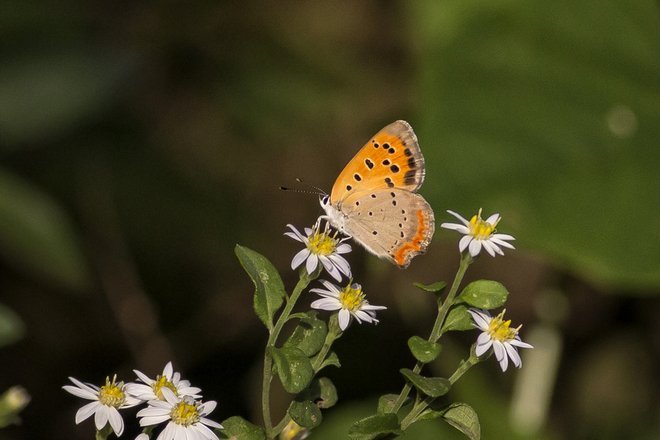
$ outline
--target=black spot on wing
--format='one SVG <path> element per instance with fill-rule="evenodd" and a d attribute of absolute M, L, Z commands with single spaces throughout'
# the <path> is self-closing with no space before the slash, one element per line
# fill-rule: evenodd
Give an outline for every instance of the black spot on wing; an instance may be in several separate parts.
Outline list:
<path fill-rule="evenodd" d="M 405 173 L 404 178 L 404 185 L 414 185 L 416 182 L 416 171 L 414 170 L 410 170 Z"/>
<path fill-rule="evenodd" d="M 396 165 L 392 165 L 390 168 L 390 170 L 394 173 L 398 173 L 400 170 L 398 166 Z"/>
<path fill-rule="evenodd" d="M 408 160 L 408 164 L 409 168 L 414 169 L 418 166 L 417 165 L 415 158 L 411 157 Z"/>
<path fill-rule="evenodd" d="M 407 157 L 409 157 L 413 156 L 413 152 L 408 148 L 407 147 L 404 151 L 404 155 Z M 404 145 L 405 147 L 405 144 Z"/>
<path fill-rule="evenodd" d="M 385 177 L 385 182 L 389 189 L 395 186 L 391 179 L 392 178 L 387 177 L 386 179 Z"/>
<path fill-rule="evenodd" d="M 365 160 L 365 164 L 369 169 L 373 169 L 373 168 L 375 164 L 368 158 L 366 159 Z"/>
<path fill-rule="evenodd" d="M 391 163 L 389 159 L 386 159 L 382 161 L 382 165 L 385 166 L 389 166 Z"/>
<path fill-rule="evenodd" d="M 361 178 L 360 174 L 356 173 L 354 175 L 354 179 L 359 182 L 360 181 L 362 180 L 362 176 Z"/>

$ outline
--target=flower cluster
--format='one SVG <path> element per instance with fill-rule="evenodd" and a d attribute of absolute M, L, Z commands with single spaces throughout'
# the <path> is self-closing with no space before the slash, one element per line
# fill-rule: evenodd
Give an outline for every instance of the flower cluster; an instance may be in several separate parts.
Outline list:
<path fill-rule="evenodd" d="M 146 403 L 147 407 L 139 411 L 137 415 L 140 420 L 140 426 L 151 426 L 169 422 L 159 435 L 156 440 L 218 440 L 217 435 L 208 427 L 222 429 L 222 425 L 205 417 L 217 406 L 215 401 L 202 402 L 199 388 L 191 387 L 189 382 L 180 378 L 180 373 L 174 372 L 171 362 L 165 366 L 162 374 L 153 379 L 134 369 L 140 383 L 116 383 L 116 375 L 111 382 L 106 378 L 106 385 L 100 388 L 94 385 L 81 382 L 74 378 L 69 378 L 76 386 L 67 385 L 63 386 L 65 390 L 79 397 L 93 401 L 79 409 L 76 415 L 77 424 L 94 414 L 96 428 L 99 433 L 109 425 L 117 436 L 122 435 L 124 428 L 124 422 L 118 410 Z M 143 433 L 135 440 L 148 440 L 149 434 Z"/>

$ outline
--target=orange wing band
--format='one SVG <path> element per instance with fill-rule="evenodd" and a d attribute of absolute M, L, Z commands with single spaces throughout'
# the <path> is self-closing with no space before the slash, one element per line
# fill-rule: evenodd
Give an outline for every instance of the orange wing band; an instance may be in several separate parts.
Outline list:
<path fill-rule="evenodd" d="M 416 251 L 421 252 L 420 242 L 421 244 L 425 238 L 425 233 L 427 229 L 426 223 L 426 219 L 423 214 L 422 210 L 417 210 L 417 218 L 420 225 L 416 234 L 411 243 L 404 244 L 396 253 L 394 256 L 395 262 L 401 266 L 405 264 L 407 254 L 411 251 Z"/>

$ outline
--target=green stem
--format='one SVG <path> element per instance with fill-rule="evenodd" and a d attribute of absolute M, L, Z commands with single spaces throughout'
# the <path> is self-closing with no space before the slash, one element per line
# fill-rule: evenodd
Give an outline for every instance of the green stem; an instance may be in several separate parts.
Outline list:
<path fill-rule="evenodd" d="M 449 292 L 445 300 L 439 308 L 438 314 L 432 332 L 427 341 L 435 343 L 440 338 L 442 327 L 450 307 L 453 305 L 456 294 L 468 267 L 474 260 L 468 252 L 464 252 L 461 257 L 459 268 Z M 411 383 L 406 383 L 402 391 L 393 406 L 388 412 L 393 413 L 397 413 L 400 409 L 407 398 L 412 388 Z M 412 372 L 419 373 L 424 364 L 418 360 Z"/>
<path fill-rule="evenodd" d="M 405 430 L 409 426 L 416 421 L 417 417 L 437 398 L 427 396 L 423 401 L 416 404 L 412 410 L 407 414 L 401 422 L 401 429 Z M 469 359 L 461 364 L 449 379 L 449 380 L 452 385 L 473 366 L 477 364 L 480 360 L 473 353 Z"/>
<path fill-rule="evenodd" d="M 269 349 L 274 346 L 284 325 L 288 320 L 291 312 L 302 292 L 305 289 L 312 279 L 305 270 L 301 270 L 301 277 L 290 297 L 287 298 L 287 302 L 283 311 L 280 315 L 275 325 L 271 331 L 265 350 L 262 390 L 262 407 L 264 423 L 267 433 L 273 429 L 270 414 L 270 386 L 272 379 L 272 364 L 273 360 Z"/>

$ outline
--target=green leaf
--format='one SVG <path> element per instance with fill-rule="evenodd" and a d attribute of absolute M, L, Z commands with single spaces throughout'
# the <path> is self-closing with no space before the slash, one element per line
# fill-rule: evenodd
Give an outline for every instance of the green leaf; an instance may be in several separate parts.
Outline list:
<path fill-rule="evenodd" d="M 461 293 L 458 298 L 463 301 L 472 306 L 489 310 L 502 306 L 506 301 L 508 294 L 507 289 L 499 282 L 488 280 L 479 280 L 471 283 L 466 286 Z"/>
<path fill-rule="evenodd" d="M 301 350 L 297 348 L 289 348 L 285 347 L 278 349 L 270 346 L 269 350 L 275 362 L 280 379 L 285 390 L 290 393 L 298 393 L 307 387 L 314 375 L 312 365 L 306 354 Z"/>
<path fill-rule="evenodd" d="M 423 363 L 427 363 L 435 360 L 441 351 L 441 344 L 429 342 L 425 340 L 418 336 L 413 336 L 408 340 L 408 345 L 412 353 L 416 359 Z"/>
<path fill-rule="evenodd" d="M 398 435 L 402 434 L 396 414 L 376 414 L 361 420 L 352 425 L 348 433 L 350 440 L 370 440 L 381 434 L 394 434 Z"/>
<path fill-rule="evenodd" d="M 256 313 L 270 331 L 273 327 L 273 317 L 275 313 L 281 306 L 286 295 L 283 282 L 274 266 L 263 256 L 258 253 L 240 245 L 236 245 L 235 252 L 242 265 L 255 284 L 254 307 Z"/>
<path fill-rule="evenodd" d="M 450 331 L 462 331 L 474 329 L 471 315 L 467 311 L 468 307 L 461 303 L 462 304 L 454 304 L 450 309 L 441 330 L 441 334 Z"/>
<path fill-rule="evenodd" d="M 414 386 L 425 394 L 431 397 L 438 397 L 444 395 L 449 391 L 451 384 L 447 378 L 428 378 L 420 375 L 408 369 L 401 369 L 400 371 Z"/>
<path fill-rule="evenodd" d="M 382 413 L 389 413 L 393 409 L 397 399 L 398 399 L 399 395 L 395 394 L 387 394 L 380 397 L 378 401 L 378 406 L 377 413 L 381 414 Z"/>
<path fill-rule="evenodd" d="M 25 326 L 19 315 L 15 313 L 16 312 L 0 303 L 0 347 L 13 343 L 22 338 L 25 332 Z"/>
<path fill-rule="evenodd" d="M 324 368 L 331 365 L 336 367 L 339 368 L 341 367 L 340 361 L 339 361 L 338 357 L 334 351 L 330 351 L 327 355 L 325 359 L 322 363 L 318 370 L 319 371 Z M 312 363 L 315 363 L 316 356 L 312 359 Z"/>
<path fill-rule="evenodd" d="M 224 429 L 215 431 L 220 439 L 243 440 L 265 440 L 266 434 L 262 428 L 252 424 L 238 416 L 234 416 L 227 419 L 222 422 L 223 428 Z"/>
<path fill-rule="evenodd" d="M 441 417 L 451 425 L 463 433 L 472 440 L 479 440 L 481 432 L 480 426 L 477 414 L 469 405 L 462 403 L 453 403 L 439 410 L 425 410 L 416 420 L 429 420 Z"/>
<path fill-rule="evenodd" d="M 415 286 L 423 290 L 431 292 L 439 292 L 445 289 L 447 284 L 445 283 L 447 282 L 436 282 L 429 285 L 425 285 L 420 283 L 413 283 Z"/>
<path fill-rule="evenodd" d="M 319 408 L 314 402 L 307 400 L 298 401 L 297 397 L 290 405 L 287 411 L 288 413 L 295 422 L 302 427 L 309 428 L 314 428 L 321 424 L 322 418 L 321 410 Z"/>
<path fill-rule="evenodd" d="M 309 358 L 320 351 L 324 344 L 327 333 L 327 326 L 325 322 L 316 317 L 317 311 L 310 311 L 302 317 L 300 322 L 293 333 L 285 343 L 283 347 L 298 348 L 302 350 Z"/>
<path fill-rule="evenodd" d="M 30 183 L 4 170 L 0 170 L 0 254 L 3 260 L 19 270 L 33 277 L 35 272 L 40 276 L 44 276 L 72 290 L 81 291 L 88 287 L 91 278 L 88 265 L 77 231 L 68 215 L 57 202 Z"/>
<path fill-rule="evenodd" d="M 318 384 L 320 391 L 319 398 L 321 399 L 318 403 L 319 407 L 323 409 L 329 408 L 335 405 L 338 400 L 338 396 L 336 388 L 330 379 L 324 377 L 318 378 Z"/>

